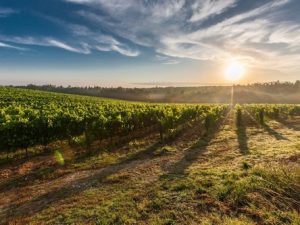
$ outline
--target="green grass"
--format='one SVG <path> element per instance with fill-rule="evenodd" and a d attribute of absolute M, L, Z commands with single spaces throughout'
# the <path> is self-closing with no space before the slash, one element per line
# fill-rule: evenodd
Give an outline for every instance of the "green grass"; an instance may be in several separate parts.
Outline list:
<path fill-rule="evenodd" d="M 14 186 L 4 190 L 2 197 L 7 193 L 22 193 L 18 203 L 12 209 L 14 213 L 11 217 L 16 224 L 129 224 L 201 224 L 205 225 L 222 224 L 242 225 L 263 224 L 269 225 L 278 224 L 300 224 L 300 148 L 299 131 L 289 129 L 283 125 L 271 120 L 267 122 L 268 126 L 287 138 L 278 139 L 262 127 L 247 125 L 243 132 L 242 139 L 246 134 L 248 151 L 246 155 L 239 143 L 236 125 L 233 121 L 229 120 L 219 131 L 208 137 L 201 137 L 199 128 L 191 129 L 175 140 L 166 144 L 156 144 L 159 137 L 154 135 L 151 139 L 141 138 L 119 147 L 114 151 L 107 149 L 100 149 L 92 154 L 79 159 L 64 160 L 64 164 L 59 165 L 59 159 L 53 167 L 34 170 L 39 180 L 31 184 L 21 180 Z M 63 177 L 55 177 L 55 173 L 60 174 L 65 173 L 70 182 Z M 66 158 L 67 154 L 62 148 L 60 157 Z M 33 213 L 28 212 L 28 207 L 34 209 Z M 72 179 L 73 174 L 79 177 Z M 34 200 L 27 199 L 30 195 Z M 18 208 L 18 204 L 25 207 Z M 43 192 L 48 194 L 43 197 Z"/>

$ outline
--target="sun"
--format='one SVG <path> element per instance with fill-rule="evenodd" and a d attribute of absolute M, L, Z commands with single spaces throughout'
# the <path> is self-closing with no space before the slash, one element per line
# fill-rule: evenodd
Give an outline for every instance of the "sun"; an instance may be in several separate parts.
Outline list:
<path fill-rule="evenodd" d="M 235 82 L 241 79 L 243 76 L 245 72 L 245 67 L 243 65 L 236 61 L 234 61 L 230 63 L 225 70 L 225 77 L 228 81 Z"/>

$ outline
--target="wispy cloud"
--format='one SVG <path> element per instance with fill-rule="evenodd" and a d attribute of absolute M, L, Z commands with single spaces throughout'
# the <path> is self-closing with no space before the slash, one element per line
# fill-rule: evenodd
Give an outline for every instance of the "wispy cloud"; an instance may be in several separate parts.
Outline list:
<path fill-rule="evenodd" d="M 157 54 L 156 57 L 156 59 L 162 63 L 162 64 L 169 65 L 179 64 L 181 62 L 176 58 L 175 58 L 164 55 Z"/>
<path fill-rule="evenodd" d="M 60 41 L 53 39 L 46 39 L 45 42 L 41 42 L 41 45 L 57 47 L 68 51 L 80 53 L 87 54 L 91 53 L 90 52 L 89 46 L 86 44 L 80 44 L 83 46 L 80 48 L 76 48 L 69 45 Z"/>
<path fill-rule="evenodd" d="M 73 41 L 76 43 L 76 47 L 70 45 L 62 41 L 52 38 L 47 37 L 39 38 L 27 36 L 23 37 L 9 36 L 0 36 L 0 40 L 2 40 L 13 43 L 24 45 L 38 46 L 51 47 L 59 48 L 68 51 L 83 54 L 91 54 L 92 50 L 103 51 L 114 51 L 126 56 L 132 57 L 136 57 L 140 54 L 138 50 L 134 50 L 112 38 L 111 36 L 95 34 L 94 36 L 87 36 L 83 38 L 84 42 L 82 41 Z M 14 48 L 20 50 L 25 48 L 16 47 L 11 45 L 5 44 L 0 42 L 0 47 Z"/>
<path fill-rule="evenodd" d="M 17 46 L 10 45 L 2 42 L 0 42 L 0 48 L 7 48 L 19 50 L 23 51 L 27 49 L 26 48 L 22 48 Z"/>
<path fill-rule="evenodd" d="M 17 11 L 10 8 L 1 8 L 0 6 L 0 19 L 2 17 L 6 17 L 12 14 L 17 13 Z"/>
<path fill-rule="evenodd" d="M 100 51 L 114 51 L 126 56 L 133 57 L 137 57 L 140 53 L 139 51 L 131 48 L 126 45 L 126 44 L 122 43 L 112 36 L 110 35 L 104 34 L 100 31 L 92 31 L 88 28 L 84 26 L 80 25 L 72 25 L 68 24 L 67 27 L 71 30 L 73 34 L 81 39 L 83 39 L 89 43 L 91 49 L 92 49 Z"/>
<path fill-rule="evenodd" d="M 137 51 L 133 51 L 129 49 L 127 49 L 123 47 L 117 46 L 119 45 L 115 45 L 111 46 L 111 49 L 124 55 L 134 57 L 139 55 L 139 52 Z"/>
<path fill-rule="evenodd" d="M 267 0 L 263 1 L 257 0 L 250 1 L 234 0 L 174 0 L 170 1 L 142 0 L 60 0 L 64 4 L 73 5 L 68 12 L 68 17 L 52 15 L 44 15 L 46 19 L 62 28 L 65 33 L 61 36 L 54 34 L 50 36 L 35 36 L 30 34 L 22 36 L 0 36 L 0 41 L 14 45 L 35 45 L 59 48 L 67 51 L 84 54 L 90 54 L 95 51 L 113 51 L 125 56 L 132 57 L 139 56 L 145 47 L 153 49 L 155 59 L 164 64 L 174 64 L 180 62 L 182 58 L 201 60 L 208 60 L 219 63 L 233 57 L 239 59 L 249 66 L 270 67 L 277 69 L 289 70 L 297 68 L 300 70 L 300 66 L 298 62 L 300 58 L 300 19 L 288 19 L 288 5 L 299 0 Z M 8 15 L 14 11 L 4 11 L 0 9 L 0 15 Z"/>
<path fill-rule="evenodd" d="M 141 53 L 136 49 L 131 47 L 126 44 L 121 42 L 114 37 L 110 35 L 104 34 L 100 31 L 92 31 L 86 26 L 76 24 L 65 21 L 51 16 L 39 14 L 40 17 L 58 25 L 59 26 L 63 27 L 63 29 L 69 32 L 68 40 L 60 40 L 60 38 L 51 37 L 35 36 L 28 35 L 24 36 L 20 36 L 4 35 L 0 33 L 0 41 L 4 41 L 17 44 L 24 45 L 38 46 L 51 47 L 59 48 L 68 51 L 83 54 L 91 54 L 93 50 L 98 51 L 113 51 L 117 52 L 122 55 L 130 57 L 136 57 Z M 12 13 L 17 12 L 12 10 L 7 10 L 7 13 Z M 90 2 L 88 1 L 81 1 L 84 2 Z M 57 36 L 54 33 L 53 36 Z M 14 47 L 11 45 L 7 45 L 9 46 Z"/>
<path fill-rule="evenodd" d="M 81 42 L 80 47 L 73 47 L 61 41 L 51 38 L 39 38 L 27 36 L 24 37 L 0 36 L 0 39 L 12 43 L 14 43 L 22 45 L 52 47 L 54 47 L 77 53 L 87 54 L 91 53 L 89 48 L 86 44 L 82 43 Z M 11 45 L 7 45 L 2 47 L 10 46 L 10 48 L 23 49 L 25 48 L 16 47 Z"/>
<path fill-rule="evenodd" d="M 284 6 L 294 0 L 279 0 L 258 2 L 248 9 L 238 10 L 214 22 L 208 23 L 215 17 L 225 15 L 228 10 L 237 6 L 240 2 L 236 0 L 184 0 L 179 0 L 170 2 L 128 0 L 129 1 L 113 0 L 109 1 L 101 0 L 66 0 L 70 2 L 90 6 L 92 10 L 80 10 L 78 15 L 110 31 L 115 34 L 136 44 L 154 48 L 157 53 L 171 57 L 187 58 L 220 62 L 232 57 L 238 58 L 250 66 L 273 67 L 280 69 L 292 69 L 299 66 L 296 62 L 299 58 L 300 39 L 299 24 L 281 17 L 277 15 Z M 105 10 L 108 15 L 97 14 L 97 9 Z M 205 27 L 199 25 L 204 21 L 208 21 Z"/>
<path fill-rule="evenodd" d="M 194 2 L 192 6 L 193 12 L 192 17 L 191 15 L 190 21 L 194 22 L 206 19 L 209 17 L 223 13 L 225 10 L 229 8 L 234 6 L 236 4 L 237 0 L 204 0 L 202 1 L 198 1 Z"/>

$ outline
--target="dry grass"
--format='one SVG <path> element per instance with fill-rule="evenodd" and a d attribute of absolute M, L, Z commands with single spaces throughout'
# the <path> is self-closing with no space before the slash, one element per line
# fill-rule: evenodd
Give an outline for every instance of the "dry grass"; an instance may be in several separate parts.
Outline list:
<path fill-rule="evenodd" d="M 201 224 L 300 224 L 300 131 L 277 121 L 267 121 L 267 128 L 248 124 L 244 127 L 237 127 L 232 118 L 228 118 L 220 129 L 208 136 L 204 137 L 201 126 L 194 127 L 184 132 L 174 140 L 166 144 L 157 143 L 159 137 L 154 135 L 150 139 L 142 138 L 124 145 L 113 151 L 102 150 L 79 160 L 66 160 L 64 165 L 51 164 L 52 171 L 43 171 L 44 175 L 36 179 L 39 168 L 31 167 L 30 174 L 34 174 L 29 183 L 21 179 L 17 179 L 19 175 L 9 174 L 11 184 L 2 186 L 0 197 L 0 221 L 10 220 L 12 224 Z M 12 169 L 7 166 L 0 171 Z M 248 149 L 245 153 L 245 143 Z"/>

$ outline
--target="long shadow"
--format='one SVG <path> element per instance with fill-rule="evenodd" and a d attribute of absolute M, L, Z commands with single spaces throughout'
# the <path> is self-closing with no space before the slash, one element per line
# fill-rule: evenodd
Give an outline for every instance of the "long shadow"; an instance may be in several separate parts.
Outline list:
<path fill-rule="evenodd" d="M 201 137 L 200 137 L 196 143 L 192 145 L 189 149 L 186 150 L 184 155 L 182 159 L 174 164 L 171 169 L 169 169 L 168 173 L 165 175 L 179 174 L 184 175 L 189 167 L 206 151 L 212 139 L 216 136 L 217 132 L 221 129 L 222 125 L 224 125 L 224 121 L 228 118 L 224 118 L 226 119 L 221 120 L 213 129 L 206 133 Z"/>
<path fill-rule="evenodd" d="M 111 146 L 109 142 L 100 147 L 102 147 L 94 150 L 81 155 L 76 157 L 75 159 L 70 162 L 74 163 L 79 163 L 84 162 L 88 160 L 92 157 L 98 154 L 105 148 L 110 152 L 115 152 L 121 147 L 129 143 L 132 139 L 142 139 L 148 136 L 156 134 L 155 130 L 151 129 L 141 132 L 135 135 L 130 139 L 126 139 L 123 141 L 115 142 Z M 20 175 L 12 179 L 10 179 L 4 182 L 0 182 L 0 191 L 3 191 L 18 187 L 19 188 L 27 186 L 31 184 L 35 181 L 41 179 L 41 176 L 38 176 L 34 171 L 23 175 Z M 192 129 L 197 127 L 197 124 L 193 124 L 192 126 L 184 126 L 179 129 L 178 130 L 175 135 L 164 140 L 163 144 L 169 144 L 175 141 L 186 133 L 191 132 Z M 56 176 L 51 178 L 52 179 L 47 178 L 48 181 L 56 179 L 67 174 L 61 174 L 60 176 Z M 57 169 L 55 165 L 53 168 L 53 173 Z M 47 155 L 51 155 L 48 152 Z M 45 151 L 43 154 L 46 155 Z M 26 159 L 23 160 L 26 162 Z M 127 158 L 129 157 L 124 157 Z"/>
<path fill-rule="evenodd" d="M 4 182 L 0 182 L 0 190 L 1 192 L 7 190 L 9 190 L 15 188 L 20 188 L 25 187 L 32 184 L 34 182 L 43 179 L 42 178 L 41 174 L 40 176 L 37 171 L 33 171 L 23 175 L 19 175 L 15 177 Z M 148 151 L 142 151 L 132 155 L 133 156 L 121 158 L 120 161 L 126 163 L 129 161 L 133 160 L 142 159 L 146 156 L 149 155 Z M 89 156 L 87 155 L 84 156 L 86 157 L 80 158 L 82 160 L 76 159 L 74 162 L 76 163 L 83 162 L 89 159 L 90 158 L 85 158 Z M 46 178 L 48 182 L 49 181 L 60 178 L 60 177 L 69 174 L 67 173 L 66 173 L 59 176 L 56 176 L 52 178 Z M 58 166 L 52 166 L 50 169 L 54 172 L 60 167 Z M 110 147 L 109 150 L 112 151 L 122 146 L 119 145 L 118 146 Z M 89 157 L 90 157 L 94 156 L 93 155 L 92 153 Z M 115 165 L 117 164 L 113 164 L 111 165 L 107 165 L 110 166 Z M 101 167 L 97 168 L 101 170 Z M 44 181 L 46 179 L 44 178 L 43 178 Z"/>
<path fill-rule="evenodd" d="M 114 152 L 118 150 L 121 147 L 127 144 L 134 139 L 142 139 L 148 137 L 152 135 L 158 134 L 157 130 L 159 129 L 157 128 L 146 131 L 140 133 L 135 135 L 129 139 L 126 137 L 122 137 L 126 139 L 125 140 L 112 143 L 112 144 L 109 142 L 102 146 L 101 147 L 100 149 L 98 145 L 98 149 L 88 152 L 76 158 L 75 161 L 76 163 L 83 162 L 98 154 L 105 149 L 109 151 L 110 152 Z M 198 125 L 195 122 L 193 125 L 189 126 L 184 126 L 187 124 L 182 124 L 178 127 L 176 128 L 176 132 L 170 136 L 165 137 L 163 141 L 164 144 L 168 144 L 171 143 L 179 138 L 184 135 L 184 133 L 188 132 L 189 129 L 194 128 Z"/>
<path fill-rule="evenodd" d="M 29 202 L 22 205 L 10 205 L 9 208 L 0 214 L 0 220 L 8 219 L 13 216 L 15 217 L 30 216 L 34 214 L 51 206 L 55 202 L 62 200 L 80 193 L 98 184 L 107 177 L 127 167 L 130 162 L 141 160 L 150 159 L 156 157 L 155 150 L 161 146 L 161 142 L 158 142 L 124 160 L 120 162 L 104 168 L 90 176 L 80 179 L 71 182 L 62 187 L 53 190 L 34 199 Z"/>
<path fill-rule="evenodd" d="M 39 150 L 34 153 L 30 152 L 28 152 L 28 157 L 25 156 L 25 152 L 24 155 L 20 155 L 17 157 L 13 156 L 9 156 L 9 158 L 7 159 L 5 158 L 4 160 L 3 157 L 0 161 L 0 168 L 2 168 L 8 165 L 18 165 L 24 163 L 28 161 L 28 158 L 30 158 L 44 156 L 48 156 L 54 153 L 53 152 L 52 150 Z"/>
<path fill-rule="evenodd" d="M 90 151 L 85 151 L 85 153 L 80 155 L 76 156 L 75 161 L 76 163 L 83 162 L 90 159 L 91 157 L 95 156 L 105 149 L 109 151 L 110 152 L 114 152 L 124 145 L 129 144 L 129 142 L 135 139 L 142 139 L 154 134 L 157 133 L 155 129 L 147 129 L 144 131 L 136 132 L 133 134 L 125 136 L 115 137 L 113 138 L 118 140 L 112 141 L 108 139 L 103 140 L 102 143 L 95 146 L 96 141 L 94 141 L 93 145 L 92 143 L 93 147 L 91 147 Z"/>
<path fill-rule="evenodd" d="M 129 135 L 123 136 L 119 136 L 121 137 L 115 136 L 114 138 L 119 140 L 112 143 L 108 140 L 110 139 L 105 139 L 101 145 L 97 145 L 97 148 L 93 147 L 91 151 L 85 151 L 85 153 L 80 155 L 76 157 L 75 161 L 80 162 L 93 156 L 98 154 L 99 152 L 105 148 L 106 148 L 110 151 L 114 151 L 125 144 L 127 144 L 133 139 L 137 139 L 144 138 L 156 132 L 157 129 L 154 126 L 149 129 L 146 128 L 144 131 L 137 131 L 134 133 Z M 0 162 L 0 168 L 12 163 L 16 164 L 20 164 L 25 162 L 28 161 L 28 158 L 35 158 L 41 156 L 51 156 L 54 152 L 54 147 L 47 146 L 47 150 L 40 150 L 35 153 L 33 153 L 29 152 L 29 156 L 27 158 L 24 154 L 24 156 L 18 156 L 21 158 L 14 158 L 14 157 L 6 159 L 1 159 Z M 94 140 L 92 144 L 94 146 L 97 141 L 98 140 Z M 79 146 L 74 145 L 70 146 L 74 148 L 78 147 Z M 35 146 L 32 148 L 36 148 L 40 146 Z M 52 142 L 50 145 L 53 144 Z"/>
<path fill-rule="evenodd" d="M 239 119 L 238 121 L 237 119 L 236 125 L 237 129 L 236 130 L 237 140 L 238 138 L 239 149 L 242 154 L 247 154 L 249 153 L 248 140 L 248 136 L 247 136 L 245 123 L 243 119 Z"/>
<path fill-rule="evenodd" d="M 300 123 L 299 126 L 296 126 L 290 122 L 287 121 L 281 118 L 277 118 L 276 121 L 282 124 L 287 127 L 296 131 L 300 131 Z"/>
<path fill-rule="evenodd" d="M 102 181 L 109 176 L 116 173 L 121 170 L 127 168 L 132 163 L 140 161 L 148 160 L 152 159 L 156 157 L 160 157 L 160 155 L 156 154 L 156 150 L 160 148 L 164 144 L 159 141 L 152 145 L 147 148 L 132 155 L 128 157 L 121 158 L 119 163 L 116 163 L 99 170 L 91 175 L 87 177 L 75 180 L 67 184 L 62 187 L 56 188 L 26 203 L 21 205 L 17 204 L 12 204 L 7 208 L 0 213 L 0 220 L 9 220 L 10 217 L 15 217 L 30 216 L 42 210 L 49 208 L 53 203 L 76 195 L 94 186 L 97 186 Z M 180 134 L 179 136 L 175 138 L 180 138 Z"/>
<path fill-rule="evenodd" d="M 211 140 L 213 139 L 214 135 L 209 135 L 211 136 L 204 137 L 200 139 L 192 146 L 188 149 L 187 148 L 186 152 L 184 156 L 180 161 L 176 162 L 168 172 L 168 174 L 185 174 L 186 171 L 190 166 L 195 161 L 205 152 Z"/>
<path fill-rule="evenodd" d="M 2 192 L 6 190 L 10 190 L 10 189 L 18 187 L 18 188 L 26 186 L 31 184 L 37 180 L 39 180 L 41 179 L 43 175 L 38 173 L 39 172 L 30 172 L 23 175 L 19 175 L 15 177 L 4 182 L 0 182 L 0 192 Z M 49 169 L 49 174 L 55 171 L 57 167 L 53 166 L 54 167 L 49 167 L 45 168 L 45 170 Z M 60 177 L 60 176 L 53 178 L 56 179 Z M 65 175 L 64 173 L 63 175 Z"/>
<path fill-rule="evenodd" d="M 16 177 L 5 182 L 0 182 L 0 191 L 8 190 L 12 188 L 19 187 L 24 187 L 31 184 L 35 181 L 41 179 L 41 176 L 38 176 L 36 172 L 32 170 L 32 172 L 22 175 L 20 175 Z M 100 153 L 102 149 L 98 150 L 95 150 L 82 155 L 78 157 L 71 161 L 73 163 L 79 163 L 84 162 L 88 160 L 92 157 L 95 156 Z M 110 146 L 106 146 L 108 151 L 111 152 L 117 151 L 119 148 L 129 143 L 130 140 L 126 140 L 126 141 L 118 143 L 113 144 L 115 145 Z M 138 136 L 133 137 L 139 139 L 145 138 L 147 135 L 151 135 L 148 131 L 148 133 L 145 132 Z M 61 177 L 61 176 L 57 177 L 57 176 L 50 179 L 47 178 L 48 181 L 54 179 Z M 60 168 L 57 166 L 53 166 L 53 172 L 58 168 Z M 24 162 L 26 162 L 25 160 L 24 158 Z M 65 175 L 67 174 L 63 174 L 61 175 Z"/>
<path fill-rule="evenodd" d="M 287 140 L 289 139 L 283 136 L 283 135 L 279 133 L 268 125 L 268 124 L 265 123 L 262 125 L 264 129 L 268 132 L 269 135 L 273 136 L 278 140 Z"/>

